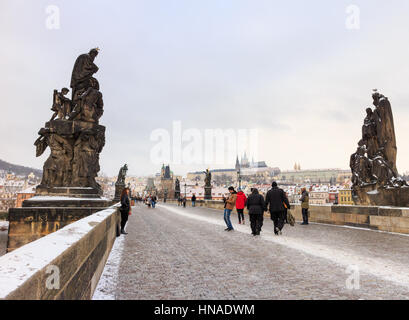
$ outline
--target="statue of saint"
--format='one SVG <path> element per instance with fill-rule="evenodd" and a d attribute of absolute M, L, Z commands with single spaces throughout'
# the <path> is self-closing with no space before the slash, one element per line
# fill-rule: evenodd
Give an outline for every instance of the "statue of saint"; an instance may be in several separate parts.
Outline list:
<path fill-rule="evenodd" d="M 99 69 L 94 62 L 94 61 L 98 54 L 99 49 L 95 48 L 90 50 L 88 54 L 83 54 L 78 57 L 75 63 L 73 68 L 71 80 L 72 96 L 72 100 L 76 102 L 78 95 L 78 91 L 83 90 L 85 91 L 90 85 L 90 82 L 93 77 L 92 77 Z"/>
<path fill-rule="evenodd" d="M 208 168 L 206 171 L 206 176 L 204 182 L 205 180 L 205 186 L 207 187 L 211 187 L 211 173 Z"/>
<path fill-rule="evenodd" d="M 69 118 L 71 120 L 78 120 L 88 122 L 93 122 L 98 123 L 100 118 L 103 114 L 103 98 L 102 94 L 99 90 L 99 82 L 95 79 L 90 80 L 91 86 L 84 92 L 77 97 L 76 104 L 74 109 Z"/>
<path fill-rule="evenodd" d="M 124 166 L 120 168 L 118 175 L 117 181 L 116 184 L 121 184 L 125 185 L 126 173 L 127 175 L 128 167 L 126 163 Z"/>
<path fill-rule="evenodd" d="M 60 93 L 56 90 L 54 90 L 53 99 L 53 105 L 51 109 L 54 113 L 50 121 L 52 121 L 57 117 L 64 120 L 71 112 L 71 100 L 64 96 L 68 94 L 69 90 L 68 88 L 62 88 Z"/>

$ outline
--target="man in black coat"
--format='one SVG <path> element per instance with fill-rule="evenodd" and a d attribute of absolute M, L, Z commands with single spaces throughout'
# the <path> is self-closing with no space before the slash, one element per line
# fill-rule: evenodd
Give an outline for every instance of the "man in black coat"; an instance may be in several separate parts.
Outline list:
<path fill-rule="evenodd" d="M 271 220 L 273 220 L 274 224 L 274 231 L 276 235 L 280 234 L 284 224 L 283 215 L 284 217 L 285 208 L 284 204 L 286 204 L 288 208 L 290 207 L 289 203 L 284 191 L 278 187 L 277 183 L 273 181 L 272 188 L 267 193 L 265 203 L 265 211 L 269 210 L 271 216 Z"/>
<path fill-rule="evenodd" d="M 259 194 L 258 190 L 256 188 L 252 189 L 252 194 L 248 197 L 247 202 L 247 209 L 249 210 L 250 222 L 253 236 L 260 235 L 261 229 L 263 225 L 264 214 L 264 210 L 265 204 L 263 196 Z"/>

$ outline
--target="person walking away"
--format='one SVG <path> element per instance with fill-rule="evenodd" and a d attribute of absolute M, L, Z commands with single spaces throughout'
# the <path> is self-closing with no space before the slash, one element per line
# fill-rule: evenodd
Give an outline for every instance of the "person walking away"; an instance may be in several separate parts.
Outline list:
<path fill-rule="evenodd" d="M 147 204 L 148 208 L 151 208 L 152 200 L 151 195 L 149 195 L 149 197 L 147 199 Z"/>
<path fill-rule="evenodd" d="M 285 211 L 284 203 L 289 206 L 288 200 L 285 196 L 285 194 L 283 190 L 279 188 L 276 182 L 272 182 L 272 187 L 267 193 L 265 201 L 265 211 L 269 210 L 271 218 L 274 224 L 274 233 L 277 235 L 282 234 L 282 229 L 284 225 L 283 220 L 284 211 Z"/>
<path fill-rule="evenodd" d="M 192 203 L 192 207 L 195 207 L 196 199 L 196 198 L 195 194 L 193 194 L 191 199 Z"/>
<path fill-rule="evenodd" d="M 127 235 L 127 232 L 125 232 L 125 226 L 128 220 L 129 215 L 131 215 L 131 209 L 129 197 L 129 190 L 128 188 L 124 188 L 121 194 L 120 200 L 121 202 L 120 212 L 121 214 L 121 234 Z"/>
<path fill-rule="evenodd" d="M 240 187 L 238 190 L 236 204 L 236 208 L 238 215 L 239 224 L 243 223 L 244 224 L 245 224 L 244 215 L 244 209 L 246 205 L 247 198 L 243 191 L 242 191 Z"/>
<path fill-rule="evenodd" d="M 182 200 L 180 196 L 178 198 L 178 206 L 181 206 Z"/>
<path fill-rule="evenodd" d="M 224 215 L 224 219 L 227 226 L 228 227 L 224 230 L 226 231 L 230 231 L 234 230 L 233 226 L 232 225 L 230 217 L 231 213 L 235 206 L 237 197 L 237 194 L 233 187 L 232 186 L 228 188 L 230 195 L 226 200 L 225 204 Z"/>
<path fill-rule="evenodd" d="M 305 186 L 303 189 L 302 187 L 302 192 L 301 199 L 300 197 L 302 211 L 303 223 L 300 224 L 302 225 L 308 225 L 309 223 L 308 219 L 309 211 L 309 194 L 306 189 Z"/>
<path fill-rule="evenodd" d="M 157 200 L 156 195 L 153 195 L 151 199 L 151 204 L 152 208 L 156 208 L 155 207 Z"/>
<path fill-rule="evenodd" d="M 183 203 L 183 207 L 186 208 L 186 201 L 187 201 L 186 197 L 183 197 L 182 201 Z"/>
<path fill-rule="evenodd" d="M 264 197 L 259 193 L 258 189 L 254 188 L 253 187 L 251 195 L 247 198 L 247 208 L 249 211 L 250 223 L 253 237 L 254 236 L 260 235 L 261 230 L 263 225 L 265 204 Z"/>

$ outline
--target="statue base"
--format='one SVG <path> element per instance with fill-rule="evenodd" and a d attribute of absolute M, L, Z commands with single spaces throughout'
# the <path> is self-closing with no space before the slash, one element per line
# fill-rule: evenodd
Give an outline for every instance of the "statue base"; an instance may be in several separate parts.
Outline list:
<path fill-rule="evenodd" d="M 7 252 L 12 251 L 22 246 L 58 230 L 69 224 L 112 206 L 112 201 L 99 195 L 99 191 L 91 188 L 48 188 L 39 186 L 34 197 L 24 201 L 21 208 L 13 208 L 9 209 L 9 232 L 8 237 Z"/>
<path fill-rule="evenodd" d="M 204 190 L 205 188 L 204 200 L 212 200 L 212 187 L 205 187 Z"/>
<path fill-rule="evenodd" d="M 113 201 L 114 203 L 119 202 L 121 201 L 120 197 L 121 197 L 122 192 L 125 188 L 126 187 L 125 184 L 115 184 L 115 193 Z"/>
<path fill-rule="evenodd" d="M 391 188 L 379 188 L 375 185 L 368 185 L 368 186 L 356 188 L 353 189 L 354 197 L 354 202 L 358 205 L 384 206 L 409 207 L 409 187 L 407 186 Z"/>

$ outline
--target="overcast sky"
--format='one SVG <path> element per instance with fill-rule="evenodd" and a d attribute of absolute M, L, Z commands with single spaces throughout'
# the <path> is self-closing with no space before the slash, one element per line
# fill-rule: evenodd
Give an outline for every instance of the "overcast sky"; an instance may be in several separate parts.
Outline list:
<path fill-rule="evenodd" d="M 181 121 L 183 129 L 259 129 L 259 159 L 284 170 L 292 168 L 296 161 L 304 168 L 348 168 L 350 154 L 354 152 L 359 139 L 366 107 L 372 105 L 371 90 L 376 87 L 392 101 L 398 147 L 398 168 L 400 172 L 409 171 L 409 144 L 405 142 L 409 134 L 409 63 L 409 5 L 409 1 L 339 0 L 285 1 L 263 0 L 150 0 L 128 1 L 78 0 L 62 1 L 0 0 L 0 102 L 1 106 L 0 135 L 0 158 L 13 163 L 41 168 L 48 154 L 36 159 L 34 143 L 38 131 L 51 116 L 52 91 L 69 85 L 73 65 L 77 56 L 99 45 L 101 51 L 95 62 L 101 68 L 95 77 L 99 80 L 105 103 L 105 112 L 100 122 L 107 127 L 105 147 L 101 154 L 101 172 L 111 175 L 116 174 L 122 163 L 128 163 L 130 174 L 145 175 L 159 171 L 160 165 L 151 162 L 150 153 L 156 143 L 150 140 L 151 133 L 159 127 L 171 131 L 173 121 Z M 352 3 L 360 8 L 360 29 L 346 29 L 347 8 Z M 60 9 L 60 29 L 48 29 L 46 7 L 54 4 Z M 179 175 L 191 170 L 204 170 L 207 165 L 175 165 L 171 167 Z"/>

